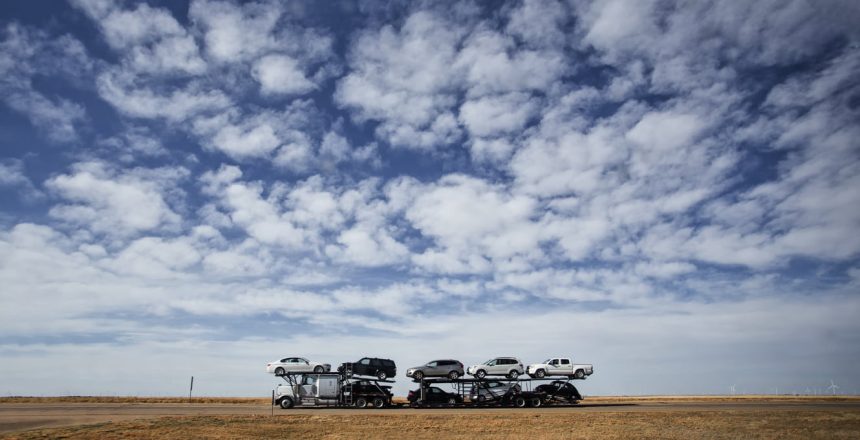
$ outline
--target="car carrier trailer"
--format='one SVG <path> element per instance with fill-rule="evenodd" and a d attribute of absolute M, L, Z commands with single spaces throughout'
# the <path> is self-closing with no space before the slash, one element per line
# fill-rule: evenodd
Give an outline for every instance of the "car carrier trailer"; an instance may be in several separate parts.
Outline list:
<path fill-rule="evenodd" d="M 551 404 L 571 404 L 577 402 L 555 392 L 538 391 L 531 388 L 534 383 L 560 382 L 559 390 L 579 378 L 547 376 L 543 378 L 464 378 L 452 379 L 445 377 L 422 378 L 413 382 L 419 384 L 419 397 L 409 406 L 418 407 L 437 406 L 458 407 L 487 407 L 494 406 L 535 407 Z M 296 407 L 323 407 L 384 408 L 393 406 L 391 388 L 392 380 L 381 380 L 375 377 L 365 377 L 352 375 L 342 372 L 329 372 L 325 373 L 288 373 L 278 376 L 286 382 L 277 386 L 273 403 L 284 409 Z M 460 397 L 453 402 L 431 402 L 427 397 L 427 389 L 437 385 L 449 385 L 453 393 Z M 496 381 L 504 386 L 491 387 Z"/>
<path fill-rule="evenodd" d="M 576 392 L 579 399 L 573 399 L 562 394 L 562 390 L 567 389 L 573 380 L 580 380 L 584 378 L 564 376 L 557 377 L 547 376 L 541 378 L 463 378 L 451 379 L 446 377 L 430 378 L 423 378 L 412 381 L 419 384 L 418 398 L 409 404 L 413 407 L 438 406 L 491 406 L 538 407 L 548 404 L 574 404 L 582 397 Z M 456 403 L 450 402 L 434 402 L 428 398 L 428 389 L 437 385 L 450 385 L 453 394 L 460 396 Z M 548 382 L 558 382 L 554 390 L 544 391 L 537 391 L 532 389 L 533 383 L 546 383 Z M 492 383 L 498 383 L 502 386 L 491 387 Z"/>

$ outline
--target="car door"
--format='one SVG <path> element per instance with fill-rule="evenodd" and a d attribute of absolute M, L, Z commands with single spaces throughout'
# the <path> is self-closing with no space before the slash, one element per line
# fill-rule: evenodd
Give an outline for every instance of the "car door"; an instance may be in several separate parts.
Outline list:
<path fill-rule="evenodd" d="M 431 403 L 432 402 L 438 402 L 439 396 L 438 392 L 440 391 L 438 388 L 434 387 L 429 387 L 425 390 L 425 394 L 424 398 L 425 402 Z"/>
<path fill-rule="evenodd" d="M 356 365 L 355 374 L 366 375 L 372 375 L 373 373 L 371 372 L 372 368 L 371 363 L 371 358 L 362 358 Z"/>
<path fill-rule="evenodd" d="M 561 374 L 572 374 L 573 372 L 571 368 L 571 363 L 570 359 L 565 358 L 561 358 L 563 359 L 560 359 L 560 364 L 559 369 Z"/>
<path fill-rule="evenodd" d="M 548 365 L 548 374 L 553 375 L 558 374 L 559 372 L 559 359 L 555 358 L 553 359 L 552 359 Z"/>
<path fill-rule="evenodd" d="M 498 375 L 500 370 L 501 370 L 500 365 L 499 365 L 501 361 L 500 359 L 494 359 L 488 363 L 487 368 L 487 373 L 491 375 Z"/>
<path fill-rule="evenodd" d="M 295 358 L 287 358 L 285 359 L 284 360 L 284 367 L 285 371 L 290 372 L 295 372 L 296 363 L 295 362 Z"/>

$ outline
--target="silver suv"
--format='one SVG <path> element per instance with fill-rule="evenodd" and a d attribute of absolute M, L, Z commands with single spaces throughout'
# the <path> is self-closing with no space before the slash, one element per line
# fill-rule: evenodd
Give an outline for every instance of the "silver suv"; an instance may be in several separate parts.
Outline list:
<path fill-rule="evenodd" d="M 512 357 L 498 357 L 487 361 L 483 364 L 470 366 L 467 370 L 467 373 L 479 379 L 482 379 L 487 376 L 505 376 L 512 379 L 516 379 L 520 375 L 524 373 L 523 363 L 518 358 Z"/>
<path fill-rule="evenodd" d="M 421 366 L 410 368 L 406 371 L 406 377 L 411 377 L 417 381 L 421 381 L 425 377 L 446 377 L 453 380 L 458 378 L 464 375 L 464 367 L 462 363 L 456 360 L 450 359 L 435 360 Z"/>
<path fill-rule="evenodd" d="M 485 382 L 478 382 L 471 387 L 469 395 L 471 402 L 476 402 L 480 403 L 497 400 L 502 398 L 509 393 L 514 394 L 518 394 L 522 391 L 520 385 L 515 383 L 507 383 L 496 381 L 487 381 Z"/>

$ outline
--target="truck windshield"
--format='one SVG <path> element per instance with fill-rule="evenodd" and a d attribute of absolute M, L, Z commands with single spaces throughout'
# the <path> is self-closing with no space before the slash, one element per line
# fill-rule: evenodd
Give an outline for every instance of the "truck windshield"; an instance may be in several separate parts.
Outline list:
<path fill-rule="evenodd" d="M 548 359 L 547 359 L 542 362 L 544 364 L 549 364 L 552 360 L 552 358 Z"/>

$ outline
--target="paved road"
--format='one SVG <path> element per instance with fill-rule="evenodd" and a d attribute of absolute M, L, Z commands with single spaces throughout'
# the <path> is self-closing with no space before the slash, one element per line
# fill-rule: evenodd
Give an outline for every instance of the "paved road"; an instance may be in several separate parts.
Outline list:
<path fill-rule="evenodd" d="M 241 404 L 128 404 L 106 403 L 5 403 L 0 405 L 0 434 L 33 429 L 167 416 L 202 415 L 266 415 L 271 413 L 271 407 L 267 405 Z M 424 409 L 398 408 L 388 410 L 366 409 L 339 409 L 299 408 L 288 410 L 275 409 L 274 414 L 280 416 L 338 414 L 401 414 L 480 414 L 515 411 L 519 412 L 566 413 L 589 412 L 714 411 L 744 410 L 751 411 L 842 410 L 860 411 L 860 401 L 834 402 L 638 402 L 632 403 L 583 403 L 574 406 L 531 408 L 428 408 Z"/>

